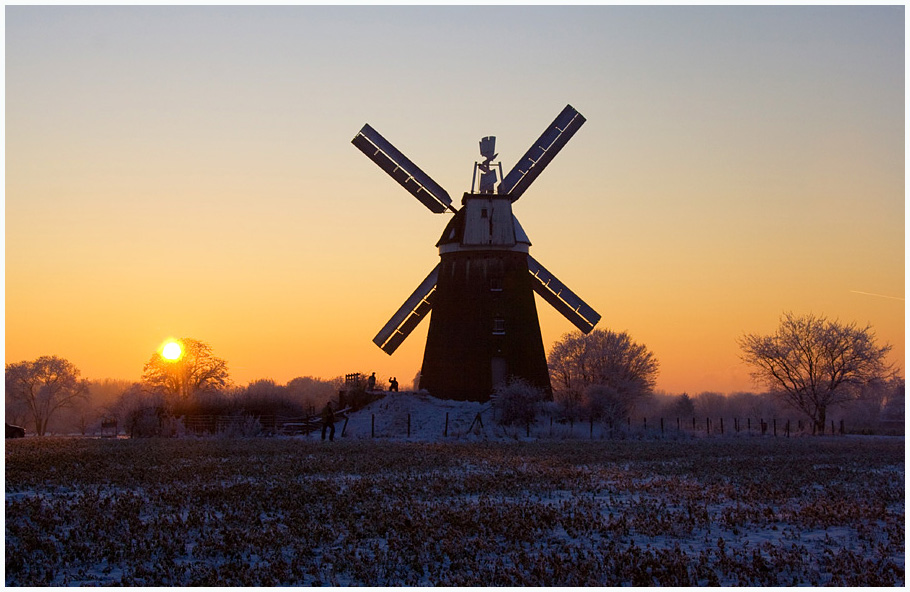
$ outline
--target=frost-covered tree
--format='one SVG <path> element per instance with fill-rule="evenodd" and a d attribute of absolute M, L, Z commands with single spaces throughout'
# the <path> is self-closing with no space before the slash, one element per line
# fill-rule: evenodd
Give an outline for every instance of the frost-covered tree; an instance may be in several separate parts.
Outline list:
<path fill-rule="evenodd" d="M 582 408 L 591 419 L 614 423 L 621 421 L 630 415 L 634 406 L 635 399 L 608 385 L 593 384 L 586 388 L 582 396 Z"/>
<path fill-rule="evenodd" d="M 557 400 L 579 401 L 586 405 L 599 398 L 623 401 L 622 406 L 630 411 L 636 400 L 651 394 L 654 388 L 659 368 L 658 360 L 645 346 L 634 342 L 626 332 L 618 333 L 606 330 L 596 329 L 587 335 L 578 331 L 565 334 L 551 349 L 548 359 L 552 382 Z M 601 387 L 586 395 L 588 389 L 593 386 Z"/>
<path fill-rule="evenodd" d="M 814 315 L 797 316 L 791 313 L 785 313 L 776 332 L 771 335 L 746 334 L 738 340 L 743 360 L 753 368 L 752 376 L 758 382 L 764 384 L 783 401 L 809 418 L 818 434 L 824 433 L 827 412 L 833 407 L 855 399 L 862 394 L 863 387 L 886 378 L 892 371 L 891 366 L 885 363 L 885 358 L 892 348 L 888 345 L 878 346 L 871 325 L 860 329 L 855 323 L 845 324 Z"/>
<path fill-rule="evenodd" d="M 5 382 L 6 393 L 8 397 L 24 406 L 34 425 L 35 432 L 40 436 L 45 435 L 49 419 L 59 410 L 73 405 L 86 399 L 88 395 L 88 381 L 79 378 L 80 371 L 70 362 L 57 356 L 43 356 L 33 361 L 26 361 L 6 365 Z"/>

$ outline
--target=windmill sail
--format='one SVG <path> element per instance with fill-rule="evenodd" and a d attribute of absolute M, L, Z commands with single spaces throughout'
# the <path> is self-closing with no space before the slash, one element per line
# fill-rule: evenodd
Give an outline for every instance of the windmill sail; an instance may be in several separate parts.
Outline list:
<path fill-rule="evenodd" d="M 391 355 L 420 322 L 425 317 L 429 314 L 432 307 L 432 301 L 435 291 L 439 268 L 439 264 L 436 266 L 374 338 L 373 342 L 389 355 Z"/>
<path fill-rule="evenodd" d="M 435 213 L 442 213 L 451 208 L 452 201 L 447 192 L 370 126 L 366 123 L 351 142 L 428 208 Z"/>
<path fill-rule="evenodd" d="M 552 123 L 518 162 L 498 186 L 499 195 L 509 194 L 513 202 L 517 200 L 582 125 L 586 121 L 584 117 L 574 109 L 571 105 L 567 105 Z"/>
<path fill-rule="evenodd" d="M 601 316 L 589 306 L 532 257 L 528 255 L 528 269 L 536 281 L 533 282 L 533 289 L 584 333 L 589 333 L 599 321 Z"/>

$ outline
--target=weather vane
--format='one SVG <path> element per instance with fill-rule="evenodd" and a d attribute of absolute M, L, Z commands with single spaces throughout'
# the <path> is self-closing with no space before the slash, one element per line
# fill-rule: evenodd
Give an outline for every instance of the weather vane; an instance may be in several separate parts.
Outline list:
<path fill-rule="evenodd" d="M 471 192 L 474 193 L 479 169 L 480 174 L 479 193 L 484 194 L 491 194 L 495 192 L 495 186 L 499 178 L 502 178 L 502 167 L 501 163 L 495 163 L 499 168 L 499 177 L 497 177 L 496 170 L 490 168 L 495 165 L 491 161 L 498 156 L 495 152 L 495 136 L 488 136 L 481 139 L 479 143 L 480 151 L 485 160 L 481 163 L 475 162 L 474 169 L 474 176 L 472 180 L 472 188 Z"/>

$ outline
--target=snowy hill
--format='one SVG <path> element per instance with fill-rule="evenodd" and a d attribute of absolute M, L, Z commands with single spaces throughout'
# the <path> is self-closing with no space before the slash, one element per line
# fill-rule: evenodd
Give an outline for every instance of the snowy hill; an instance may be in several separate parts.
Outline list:
<path fill-rule="evenodd" d="M 369 438 L 374 433 L 376 438 L 422 441 L 440 440 L 445 437 L 452 438 L 482 439 L 494 437 L 494 433 L 502 434 L 502 430 L 494 430 L 493 414 L 490 402 L 482 403 L 437 399 L 426 393 L 403 392 L 388 394 L 383 398 L 370 404 L 358 411 L 350 414 L 343 437 L 356 439 Z M 344 424 L 342 420 L 336 426 L 338 436 Z M 475 421 L 479 413 L 483 425 Z M 410 438 L 408 434 L 408 423 L 410 415 Z"/>

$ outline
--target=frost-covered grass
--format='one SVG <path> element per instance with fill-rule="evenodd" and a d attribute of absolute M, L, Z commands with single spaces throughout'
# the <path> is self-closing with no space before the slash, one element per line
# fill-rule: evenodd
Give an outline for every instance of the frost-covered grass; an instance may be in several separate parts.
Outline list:
<path fill-rule="evenodd" d="M 416 442 L 361 440 L 320 443 L 305 439 L 98 440 L 30 438 L 6 442 L 6 584 L 259 585 L 622 585 L 902 585 L 904 581 L 904 439 L 827 438 L 722 438 L 678 441 Z"/>

